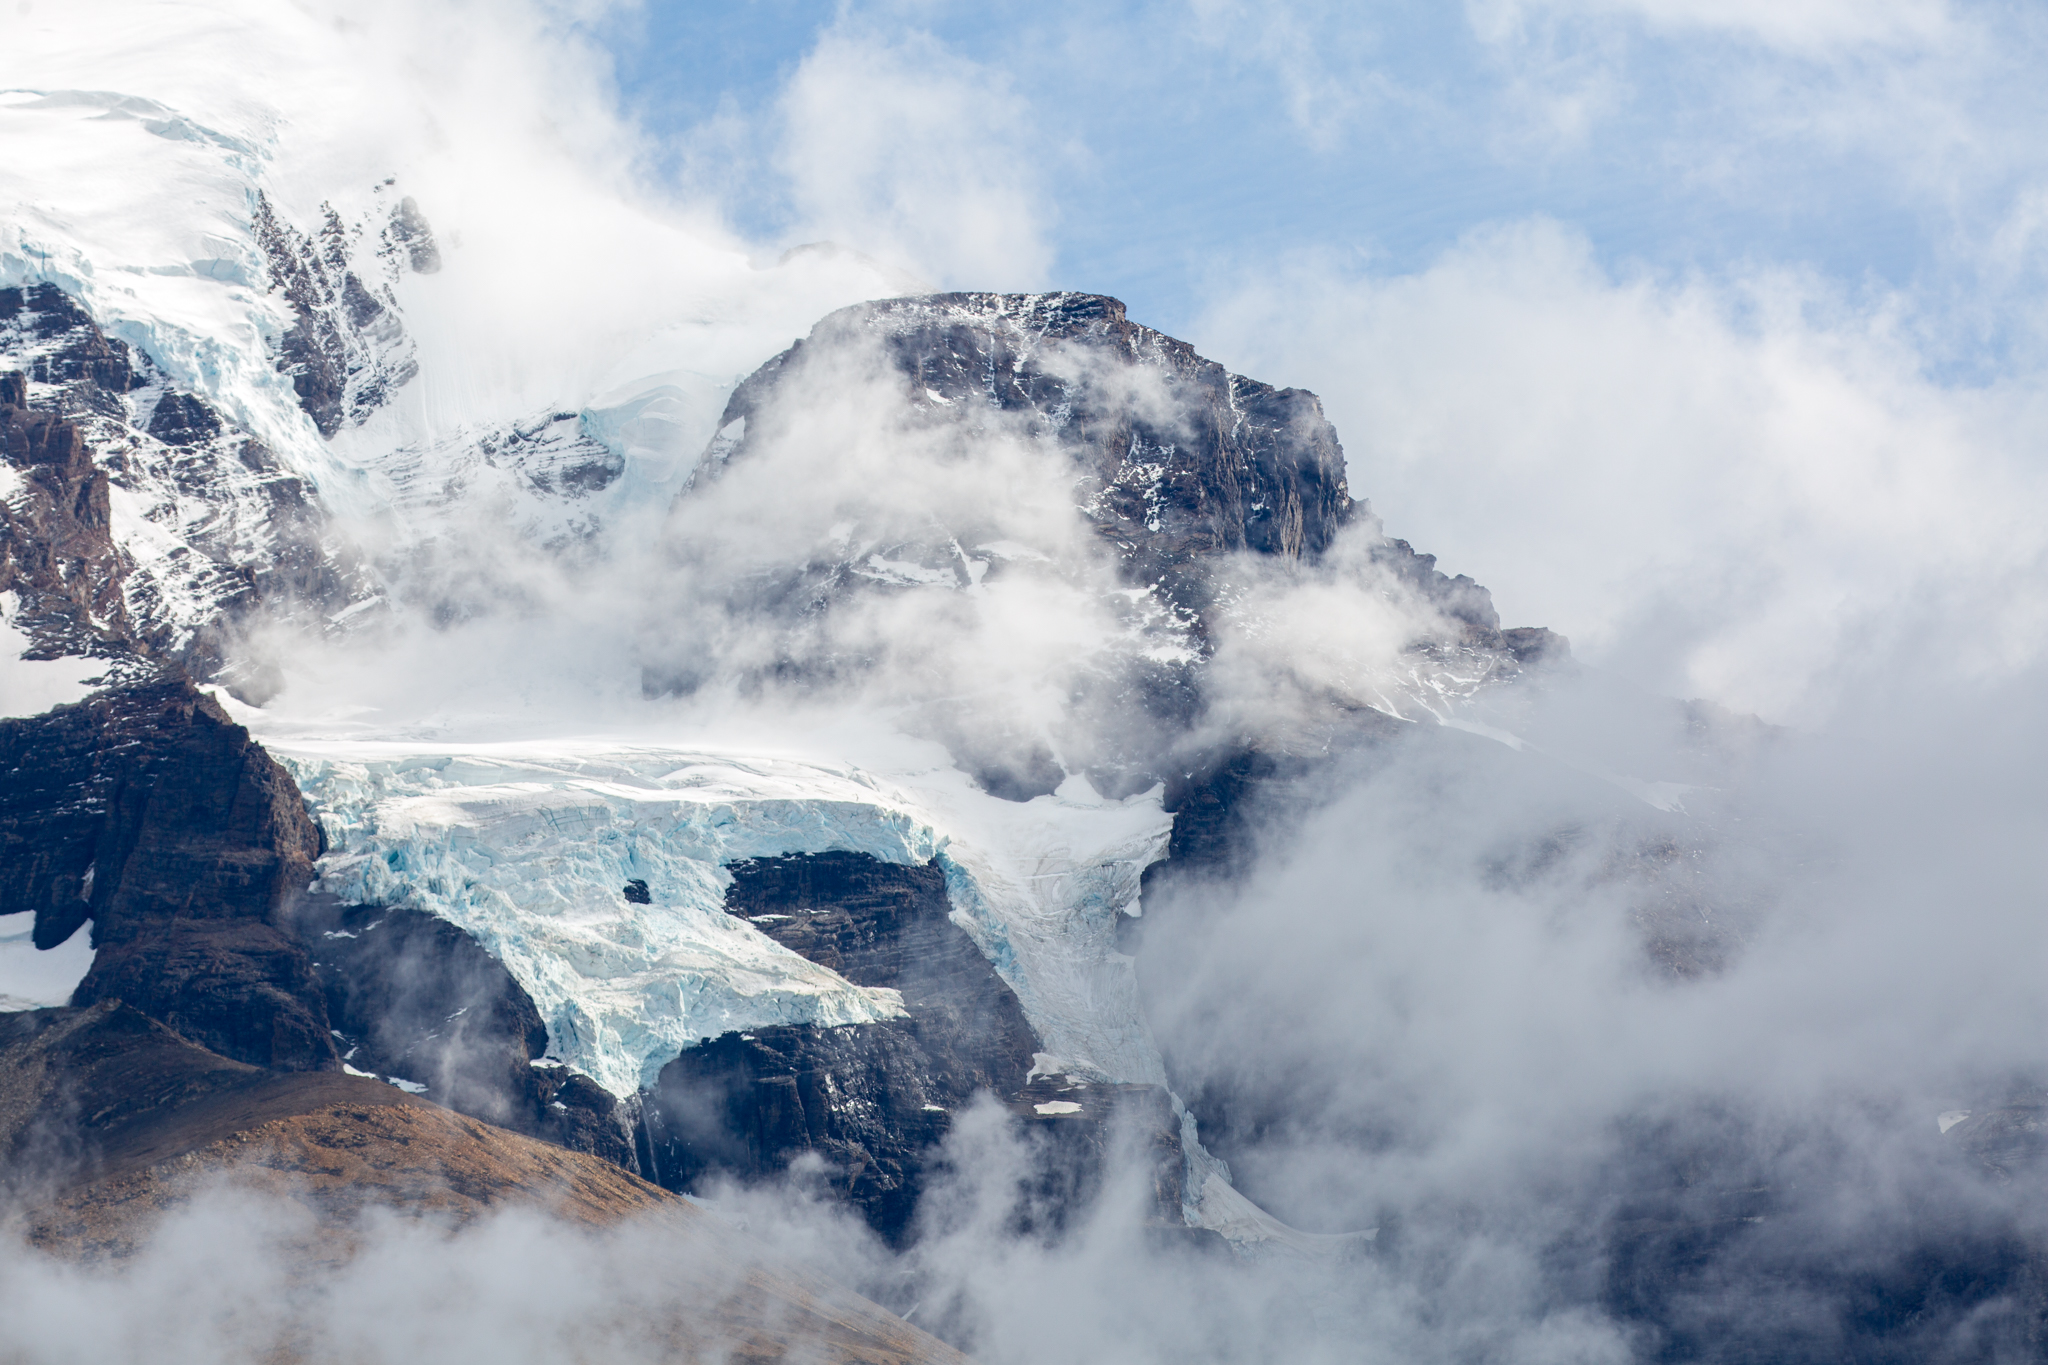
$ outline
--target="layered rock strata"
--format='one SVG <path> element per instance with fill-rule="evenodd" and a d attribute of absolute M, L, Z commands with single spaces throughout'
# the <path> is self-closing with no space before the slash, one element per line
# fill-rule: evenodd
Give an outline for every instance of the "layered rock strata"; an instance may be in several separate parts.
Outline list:
<path fill-rule="evenodd" d="M 237 635 L 257 608 L 285 615 L 338 611 L 359 589 L 357 567 L 336 545 L 312 490 L 272 452 L 199 395 L 179 388 L 149 355 L 107 335 L 77 299 L 48 283 L 0 290 L 0 592 L 16 593 L 15 625 L 31 638 L 34 658 L 79 655 L 110 660 L 118 678 L 133 679 L 166 668 L 210 679 L 230 664 Z M 266 687 L 245 668 L 230 668 L 224 680 L 260 696 Z"/>

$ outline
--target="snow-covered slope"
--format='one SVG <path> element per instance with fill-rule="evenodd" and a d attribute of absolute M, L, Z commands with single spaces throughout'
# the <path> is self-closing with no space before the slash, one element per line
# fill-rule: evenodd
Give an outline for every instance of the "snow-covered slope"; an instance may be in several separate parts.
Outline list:
<path fill-rule="evenodd" d="M 571 66 L 513 81 L 500 62 L 520 59 L 477 41 L 456 16 L 360 7 L 339 28 L 311 11 L 251 3 L 167 4 L 96 0 L 85 15 L 35 11 L 10 18 L 0 124 L 0 287 L 53 294 L 133 360 L 138 385 L 80 397 L 37 387 L 30 405 L 78 418 L 115 489 L 115 542 L 158 652 L 182 657 L 192 638 L 246 611 L 244 569 L 294 557 L 373 571 L 310 593 L 316 617 L 391 595 L 382 581 L 417 568 L 420 546 L 514 541 L 535 553 L 589 557 L 591 532 L 662 506 L 707 438 L 730 385 L 831 307 L 891 290 L 888 274 L 851 253 L 809 252 L 765 270 L 715 233 L 682 227 L 623 187 L 624 151 L 602 130 L 561 126 L 549 90 L 590 77 Z M 152 442 L 153 415 L 167 394 L 208 413 L 207 439 Z M 0 325 L 0 369 L 31 369 L 52 339 Z M 286 486 L 311 494 L 311 512 L 272 506 Z M 443 78 L 423 85 L 414 64 L 430 57 Z"/>

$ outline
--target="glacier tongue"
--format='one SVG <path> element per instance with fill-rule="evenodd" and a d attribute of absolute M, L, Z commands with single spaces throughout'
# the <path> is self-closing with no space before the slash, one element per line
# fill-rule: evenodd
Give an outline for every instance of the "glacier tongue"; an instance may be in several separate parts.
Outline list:
<path fill-rule="evenodd" d="M 1045 1045 L 1072 1067 L 1108 1080 L 1163 1083 L 1163 1067 L 1140 1014 L 1129 960 L 1115 953 L 1115 916 L 1134 908 L 1142 869 L 1163 854 L 1170 825 L 1156 792 L 1118 803 L 1097 799 L 1082 780 L 1025 804 L 991 798 L 951 769 L 881 776 L 844 764 L 681 748 L 563 740 L 432 745 L 401 741 L 266 739 L 293 772 L 331 841 L 317 886 L 352 903 L 406 904 L 446 918 L 475 935 L 531 993 L 550 1029 L 551 1051 L 623 1097 L 650 1083 L 683 1048 L 728 1031 L 790 1023 L 854 1024 L 902 1016 L 895 991 L 861 987 L 797 955 L 723 909 L 727 863 L 753 857 L 849 850 L 900 864 L 940 859 L 959 921 L 1009 982 Z M 622 892 L 628 880 L 647 882 L 651 904 L 629 903 Z"/>

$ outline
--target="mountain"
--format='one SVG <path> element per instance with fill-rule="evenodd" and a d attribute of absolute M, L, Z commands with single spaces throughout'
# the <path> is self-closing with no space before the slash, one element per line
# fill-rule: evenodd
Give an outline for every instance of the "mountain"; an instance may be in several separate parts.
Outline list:
<path fill-rule="evenodd" d="M 570 1141 L 661 1170 L 680 1182 L 721 1163 L 721 1136 L 679 1137 L 677 1090 L 713 1088 L 693 1067 L 734 1067 L 765 1095 L 798 1075 L 840 1097 L 811 1119 L 772 1120 L 740 1100 L 729 1126 L 766 1133 L 733 1169 L 760 1177 L 823 1140 L 897 1171 L 866 1204 L 897 1235 L 919 1191 L 911 1172 L 952 1111 L 988 1087 L 1036 1121 L 1040 1091 L 1105 1084 L 1158 1094 L 1160 1141 L 1177 1152 L 1184 1126 L 1138 1012 L 1115 932 L 1174 825 L 1160 793 L 1217 760 L 1204 687 L 1246 555 L 1313 574 L 1347 534 L 1365 547 L 1351 577 L 1389 585 L 1439 628 L 1408 649 L 1416 706 L 1514 673 L 1557 641 L 1539 632 L 1500 633 L 1483 591 L 1385 536 L 1346 492 L 1341 449 L 1312 395 L 1247 382 L 1092 296 L 943 295 L 853 306 L 738 385 L 657 539 L 677 572 L 700 572 L 711 545 L 692 520 L 730 517 L 752 471 L 826 458 L 790 438 L 854 368 L 880 421 L 962 449 L 1014 440 L 1074 520 L 1030 530 L 971 496 L 949 523 L 912 498 L 837 531 L 826 556 L 763 541 L 777 575 L 696 587 L 696 603 L 770 640 L 780 682 L 824 694 L 864 685 L 889 665 L 830 634 L 876 602 L 913 604 L 1050 583 L 1111 621 L 1113 634 L 1078 661 L 1059 728 L 1029 733 L 1025 717 L 924 697 L 911 731 L 949 746 L 951 761 L 894 771 L 633 745 L 491 743 L 444 752 L 391 740 L 280 740 L 266 752 L 190 684 L 217 681 L 258 702 L 266 684 L 229 646 L 241 635 L 325 618 L 332 633 L 424 576 L 414 552 L 366 555 L 300 480 L 271 478 L 263 447 L 200 397 L 171 388 L 150 353 L 110 339 L 80 302 L 49 283 L 8 292 L 11 454 L 36 493 L 10 505 L 16 621 L 36 654 L 105 655 L 129 688 L 14 729 L 23 885 L 9 905 L 37 911 L 37 945 L 54 948 L 90 918 L 99 955 L 76 999 L 127 998 L 232 1057 L 303 1069 L 367 1061 L 471 1112 L 538 1133 L 566 1108 L 598 1115 Z M 419 208 L 405 200 L 375 236 L 328 211 L 316 235 L 294 230 L 259 193 L 250 229 L 290 318 L 270 361 L 321 438 L 372 419 L 413 374 L 395 296 L 362 280 L 421 264 L 399 245 L 432 241 Z M 739 862 L 769 880 L 837 855 L 835 885 L 921 873 L 918 916 L 881 925 L 847 905 L 848 932 L 902 959 L 974 949 L 977 957 L 905 995 L 902 970 L 867 969 L 779 928 L 787 891 L 728 914 Z M 471 471 L 510 474 L 542 520 L 588 503 L 624 474 L 624 458 L 571 415 L 442 441 L 430 462 L 443 503 L 475 495 Z M 182 838 L 177 884 L 256 857 L 295 871 L 172 909 L 136 908 L 138 872 Z M 648 694 L 762 684 L 753 653 L 698 653 L 686 678 L 653 642 L 642 670 Z M 307 802 L 319 826 L 253 826 L 215 848 L 225 811 L 254 809 L 228 774 L 239 765 Z M 378 461 L 400 511 L 429 478 L 410 445 Z M 784 1030 L 776 1061 L 716 1061 L 750 1029 Z M 69 805 L 79 830 L 66 836 L 36 818 L 64 790 L 115 794 Z M 1203 1176 L 1162 1185 L 1162 1218 L 1198 1207 Z M 400 1020 L 476 1011 L 452 1045 Z M 147 980 L 118 975 L 116 942 L 155 963 Z M 574 837 L 536 842 L 533 822 L 574 815 Z M 154 499 L 133 522 L 88 510 Z M 1120 1000 L 1097 999 L 1102 971 L 1125 974 Z M 864 1144 L 834 1131 L 866 1112 Z M 203 803 L 171 810 L 159 782 Z M 1090 1103 L 1065 1128 L 1107 1121 Z M 203 735 L 219 757 L 181 757 Z"/>
<path fill-rule="evenodd" d="M 1776 1120 L 1739 1105 L 1625 1113 L 1600 1139 L 1600 1175 L 1514 1227 L 1524 1204 L 1480 1188 L 1452 1208 L 1387 1183 L 1319 1206 L 1270 1155 L 1334 1074 L 1342 1009 L 1217 947 L 1223 907 L 1278 904 L 1271 935 L 1305 942 L 1365 893 L 1410 897 L 1386 923 L 1473 915 L 1495 893 L 1569 940 L 1571 905 L 1614 911 L 1586 956 L 1631 992 L 1684 992 L 1741 962 L 1763 917 L 1735 788 L 1781 731 L 1601 680 L 1549 629 L 1502 626 L 1487 590 L 1385 531 L 1316 395 L 1243 377 L 1091 293 L 915 293 L 850 253 L 814 250 L 765 267 L 657 224 L 630 324 L 559 260 L 510 272 L 428 174 L 316 176 L 282 116 L 51 86 L 0 101 L 16 136 L 95 169 L 95 201 L 48 172 L 0 242 L 0 927 L 0 1068 L 0 1125 L 29 1242 L 73 1259 L 146 1257 L 150 1226 L 230 1175 L 312 1210 L 292 1274 L 328 1275 L 377 1244 L 370 1209 L 468 1227 L 500 1204 L 544 1204 L 577 1228 L 653 1220 L 682 1264 L 756 1268 L 684 1285 L 707 1335 L 770 1359 L 825 1341 L 830 1359 L 952 1359 L 950 1346 L 745 1241 L 729 1222 L 782 1196 L 891 1268 L 860 1287 L 914 1317 L 975 1181 L 1010 1191 L 974 1253 L 993 1264 L 1116 1231 L 1142 1269 L 1258 1300 L 1319 1350 L 1406 1293 L 1427 1301 L 1479 1241 L 1528 1249 L 1530 1297 L 1652 1359 L 1906 1359 L 1937 1338 L 2039 1356 L 2046 1260 L 1982 1180 L 2035 1180 L 2040 1097 L 2017 1081 L 1930 1134 L 1885 1131 L 1886 1155 L 1931 1191 L 1867 1261 L 1846 1260 L 1829 1211 L 1868 1190 L 1846 1158 L 1795 1163 Z M 1427 1137 L 1376 1118 L 1293 1146 L 1422 1165 Z M 1433 857 L 1457 865 L 1456 894 L 1433 900 L 1408 879 Z M 920 1320 L 971 1345 L 975 1314 L 954 1304 Z M 590 329 L 532 360 L 563 306 Z M 1794 1284 L 1799 1310 L 1730 1326 Z M 1380 991 L 1361 953 L 1345 995 Z"/>

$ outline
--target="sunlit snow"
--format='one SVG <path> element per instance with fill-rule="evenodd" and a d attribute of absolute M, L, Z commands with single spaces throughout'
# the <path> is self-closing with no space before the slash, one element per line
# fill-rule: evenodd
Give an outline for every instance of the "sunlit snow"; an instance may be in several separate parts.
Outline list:
<path fill-rule="evenodd" d="M 89 932 L 75 932 L 67 941 L 47 951 L 38 951 L 31 941 L 33 916 L 24 914 L 0 918 L 0 1012 L 66 1005 L 73 990 L 90 969 L 94 955 Z"/>
<path fill-rule="evenodd" d="M 93 689 L 90 680 L 105 672 L 105 664 L 89 659 L 32 660 L 21 657 L 34 643 L 15 626 L 13 619 L 18 604 L 15 593 L 0 593 L 0 717 L 33 716 L 60 704 L 78 701 Z"/>

